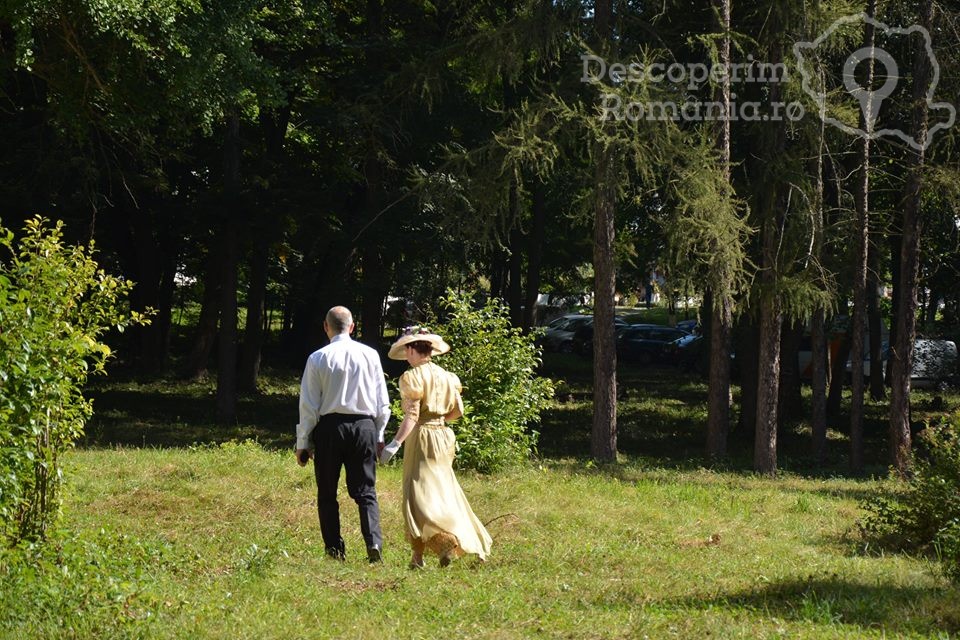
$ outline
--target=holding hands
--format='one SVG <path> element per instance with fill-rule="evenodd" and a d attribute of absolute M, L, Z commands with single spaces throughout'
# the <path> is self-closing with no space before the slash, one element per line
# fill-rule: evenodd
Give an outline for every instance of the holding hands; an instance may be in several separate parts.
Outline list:
<path fill-rule="evenodd" d="M 380 453 L 379 460 L 381 464 L 385 464 L 390 461 L 397 452 L 401 446 L 401 443 L 394 439 L 384 447 Z"/>

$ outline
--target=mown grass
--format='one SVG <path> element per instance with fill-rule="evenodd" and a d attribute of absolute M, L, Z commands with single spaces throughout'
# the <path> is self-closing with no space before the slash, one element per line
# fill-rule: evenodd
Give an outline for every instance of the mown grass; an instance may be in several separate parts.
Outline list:
<path fill-rule="evenodd" d="M 772 480 L 750 474 L 749 441 L 735 432 L 729 462 L 711 468 L 702 456 L 705 384 L 667 370 L 621 370 L 620 464 L 601 468 L 588 461 L 590 423 L 589 366 L 574 357 L 549 358 L 546 369 L 565 380 L 542 426 L 540 457 L 528 466 L 491 477 L 461 471 L 462 486 L 495 540 L 494 553 L 483 567 L 463 561 L 446 570 L 408 571 L 400 510 L 400 470 L 396 464 L 382 469 L 378 483 L 386 538 L 385 565 L 367 566 L 354 507 L 344 495 L 342 517 L 349 558 L 344 565 L 325 559 L 317 523 L 312 473 L 295 465 L 291 451 L 297 387 L 294 371 L 269 374 L 261 395 L 243 400 L 238 424 L 223 428 L 212 421 L 213 383 L 109 381 L 94 389 L 97 411 L 84 447 L 68 455 L 64 528 L 44 550 L 0 554 L 0 638 L 266 638 L 303 637 L 370 638 L 612 638 L 711 637 L 772 638 L 949 637 L 960 632 L 960 598 L 929 559 L 871 554 L 857 535 L 858 503 L 885 485 L 882 404 L 870 404 L 868 450 L 873 478 L 845 478 L 846 442 L 840 423 L 831 432 L 831 465 L 816 469 L 805 455 L 809 436 L 800 424 L 781 434 L 781 476 Z M 919 395 L 915 419 L 957 406 L 956 394 L 937 401 Z"/>

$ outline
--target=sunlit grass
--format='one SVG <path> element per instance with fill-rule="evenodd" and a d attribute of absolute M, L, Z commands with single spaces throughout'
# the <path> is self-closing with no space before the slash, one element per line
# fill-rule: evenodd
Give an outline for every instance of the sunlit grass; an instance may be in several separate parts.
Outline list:
<path fill-rule="evenodd" d="M 420 638 L 901 637 L 939 638 L 960 632 L 960 599 L 928 559 L 866 554 L 856 528 L 860 502 L 891 481 L 885 478 L 885 404 L 867 402 L 869 479 L 846 478 L 847 438 L 843 415 L 831 424 L 829 465 L 816 468 L 809 456 L 810 428 L 803 423 L 785 426 L 780 435 L 780 477 L 771 480 L 752 475 L 751 440 L 735 428 L 726 462 L 705 459 L 706 383 L 666 368 L 620 368 L 619 464 L 599 467 L 588 458 L 592 417 L 590 363 L 583 358 L 550 354 L 545 372 L 564 379 L 542 423 L 538 458 L 525 467 L 488 477 L 460 471 L 464 491 L 495 539 L 494 553 L 482 568 L 464 561 L 443 572 L 433 563 L 422 573 L 407 571 L 400 510 L 400 470 L 396 464 L 381 470 L 378 482 L 386 537 L 385 566 L 367 566 L 353 504 L 343 495 L 342 517 L 349 558 L 343 565 L 323 557 L 312 473 L 295 465 L 292 453 L 298 381 L 296 371 L 267 371 L 260 394 L 242 399 L 237 425 L 217 425 L 213 419 L 215 382 L 102 380 L 94 390 L 97 413 L 83 448 L 68 455 L 64 531 L 44 553 L 24 565 L 0 554 L 0 638 L 94 637 L 169 638 Z M 920 421 L 960 406 L 956 393 L 915 395 L 914 419 Z"/>
<path fill-rule="evenodd" d="M 65 637 L 63 629 L 83 630 L 75 637 L 264 638 L 309 637 L 367 638 L 686 637 L 940 637 L 960 631 L 960 593 L 948 586 L 927 559 L 862 555 L 855 527 L 859 501 L 886 481 L 806 478 L 789 474 L 777 480 L 700 468 L 681 470 L 629 461 L 608 469 L 567 457 L 489 477 L 461 472 L 463 489 L 494 538 L 494 553 L 483 567 L 465 560 L 444 571 L 432 563 L 421 573 L 407 570 L 400 509 L 400 469 L 396 464 L 380 471 L 379 483 L 386 545 L 384 566 L 367 565 L 353 505 L 344 497 L 341 508 L 349 558 L 344 565 L 324 558 L 316 517 L 312 473 L 295 465 L 292 454 L 233 444 L 221 448 L 81 450 L 70 455 L 65 525 L 94 545 L 109 546 L 121 535 L 130 539 L 115 551 L 131 551 L 126 586 L 116 586 L 125 603 L 116 609 L 98 607 L 95 596 L 51 605 L 52 596 L 35 585 L 20 595 L 40 600 L 51 617 L 27 615 L 28 607 L 19 608 L 20 620 L 1 615 L 6 637 Z M 77 574 L 43 576 L 49 589 L 60 585 L 67 596 L 85 591 L 68 586 L 100 571 L 88 565 Z"/>

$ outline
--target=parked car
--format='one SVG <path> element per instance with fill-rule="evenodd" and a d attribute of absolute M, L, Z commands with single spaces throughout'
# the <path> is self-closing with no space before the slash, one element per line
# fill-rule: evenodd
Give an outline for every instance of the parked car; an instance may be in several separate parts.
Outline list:
<path fill-rule="evenodd" d="M 676 328 L 686 332 L 690 334 L 700 333 L 700 328 L 699 321 L 695 319 L 690 319 L 676 322 Z"/>
<path fill-rule="evenodd" d="M 573 352 L 583 356 L 588 356 L 592 354 L 593 348 L 593 325 L 592 320 L 591 321 L 579 327 L 576 331 L 572 339 L 572 346 Z M 615 333 L 617 337 L 626 329 L 630 326 L 628 322 L 616 316 L 614 320 L 615 328 Z"/>
<path fill-rule="evenodd" d="M 563 353 L 571 353 L 573 349 L 573 337 L 577 329 L 592 322 L 592 316 L 580 314 L 568 314 L 553 320 L 546 325 L 545 332 L 539 341 L 545 351 L 555 351 Z"/>
<path fill-rule="evenodd" d="M 657 361 L 666 361 L 669 352 L 668 345 L 680 338 L 691 335 L 682 330 L 659 325 L 639 324 L 632 325 L 621 333 L 618 339 L 618 354 L 624 361 L 632 361 L 645 365 Z"/>
<path fill-rule="evenodd" d="M 704 376 L 708 373 L 709 363 L 704 352 L 706 341 L 703 335 L 691 334 L 677 338 L 664 347 L 664 359 L 684 371 L 694 371 Z"/>

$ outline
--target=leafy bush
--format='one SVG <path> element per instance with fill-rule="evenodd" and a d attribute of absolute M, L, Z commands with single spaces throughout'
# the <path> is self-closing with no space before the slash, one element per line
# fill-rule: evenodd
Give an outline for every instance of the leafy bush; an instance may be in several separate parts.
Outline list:
<path fill-rule="evenodd" d="M 172 548 L 165 544 L 146 545 L 133 538 L 101 529 L 98 533 L 86 533 L 81 536 L 53 531 L 45 544 L 24 544 L 16 548 L 0 549 L 0 638 L 92 638 L 99 637 L 122 638 L 142 638 L 155 616 L 159 604 L 151 593 L 153 577 L 158 568 L 175 569 L 177 558 Z"/>
<path fill-rule="evenodd" d="M 860 524 L 861 531 L 866 539 L 884 548 L 909 551 L 936 552 L 942 561 L 945 574 L 960 585 L 960 411 L 936 425 L 930 425 L 920 434 L 914 460 L 915 474 L 903 490 L 884 493 L 864 503 L 867 515 Z"/>
<path fill-rule="evenodd" d="M 144 321 L 142 316 L 125 311 L 124 300 L 133 284 L 107 275 L 92 258 L 93 247 L 66 247 L 62 240 L 62 222 L 51 229 L 40 218 L 29 221 L 16 249 L 13 233 L 0 226 L 0 250 L 6 250 L 11 256 L 0 260 L 0 537 L 13 541 L 42 538 L 59 509 L 58 489 L 61 482 L 60 454 L 82 435 L 84 425 L 91 413 L 91 403 L 82 396 L 82 388 L 90 372 L 101 373 L 112 352 L 99 338 L 107 329 Z"/>
<path fill-rule="evenodd" d="M 945 574 L 954 584 L 960 585 L 960 519 L 954 519 L 940 530 L 935 540 L 935 548 Z"/>
<path fill-rule="evenodd" d="M 448 354 L 436 358 L 437 364 L 459 376 L 463 386 L 465 415 L 450 425 L 456 434 L 459 448 L 457 459 L 458 466 L 489 473 L 526 459 L 535 451 L 539 433 L 530 427 L 537 423 L 553 392 L 552 381 L 537 375 L 536 370 L 540 363 L 540 350 L 534 343 L 535 337 L 511 326 L 507 310 L 499 302 L 489 301 L 480 308 L 474 308 L 470 295 L 449 292 L 442 305 L 447 320 L 436 326 L 436 331 L 448 341 L 452 348 Z"/>

